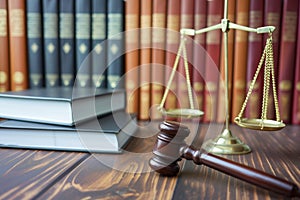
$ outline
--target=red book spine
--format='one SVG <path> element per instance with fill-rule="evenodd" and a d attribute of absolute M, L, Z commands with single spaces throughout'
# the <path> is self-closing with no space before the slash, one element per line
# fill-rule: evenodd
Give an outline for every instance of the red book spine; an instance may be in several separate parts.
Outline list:
<path fill-rule="evenodd" d="M 161 113 L 158 111 L 157 107 L 161 102 L 164 90 L 164 75 L 165 53 L 165 39 L 166 31 L 165 33 L 166 23 L 167 0 L 154 0 L 153 3 L 152 26 L 153 27 L 152 34 L 152 56 L 151 79 L 151 119 L 161 119 L 162 117 Z"/>
<path fill-rule="evenodd" d="M 281 28 L 282 6 L 282 0 L 265 0 L 265 12 L 264 16 L 265 22 L 264 26 L 268 26 L 270 25 L 275 26 L 275 30 L 272 34 L 273 40 L 272 38 L 273 44 L 273 50 L 274 66 L 275 80 L 277 84 L 278 78 L 278 69 L 279 61 L 280 33 Z M 268 119 L 274 119 L 275 117 L 275 112 L 274 101 L 273 92 L 270 92 L 269 98 L 268 109 Z M 268 34 L 265 34 L 265 36 L 264 43 L 265 43 L 268 36 Z"/>
<path fill-rule="evenodd" d="M 205 79 L 206 83 L 205 90 L 205 100 L 204 111 L 205 113 L 204 118 L 204 122 L 216 121 L 217 113 L 218 84 L 219 76 L 219 71 L 221 47 L 221 30 L 216 30 L 214 31 L 207 32 L 206 39 L 206 49 L 208 54 L 210 58 L 207 57 L 205 64 Z M 207 26 L 215 25 L 220 23 L 223 16 L 223 0 L 212 0 L 207 2 L 208 3 L 207 20 Z"/>
<path fill-rule="evenodd" d="M 11 90 L 15 91 L 27 89 L 28 87 L 28 76 L 27 61 L 26 38 L 25 15 L 25 0 L 8 0 L 9 22 L 9 33 L 10 55 L 10 68 L 11 86 Z"/>
<path fill-rule="evenodd" d="M 178 108 L 190 108 L 190 104 L 188 96 L 188 89 L 186 79 L 187 81 L 185 66 L 184 67 L 183 51 L 181 54 L 182 56 L 179 63 L 178 70 L 179 75 L 177 81 L 178 86 L 177 89 L 178 100 L 177 104 Z M 181 20 L 180 25 L 181 29 L 184 28 L 189 28 L 193 29 L 194 27 L 194 1 L 192 0 L 182 0 L 181 3 Z M 192 66 L 190 63 L 192 62 L 193 54 L 193 42 L 192 38 L 188 36 L 185 43 L 186 51 L 187 54 L 188 68 L 190 79 L 192 82 Z"/>
<path fill-rule="evenodd" d="M 247 88 L 246 92 L 247 92 L 252 81 L 262 54 L 263 54 L 263 35 L 251 32 L 250 31 L 248 38 L 248 48 L 247 71 Z M 249 99 L 247 105 L 245 112 L 245 118 L 260 118 L 261 116 L 262 95 L 263 85 L 263 76 L 265 70 L 261 69 L 258 77 L 255 83 L 253 90 Z M 263 26 L 263 12 L 264 2 L 260 0 L 250 0 L 249 22 L 249 26 L 255 28 Z"/>
<path fill-rule="evenodd" d="M 7 1 L 5 0 L 0 0 L 0 49 L 0 92 L 4 92 L 9 90 L 9 56 L 8 31 L 8 18 L 7 5 Z"/>
<path fill-rule="evenodd" d="M 127 0 L 125 6 L 125 17 L 126 15 L 125 22 L 125 28 L 126 32 L 125 39 L 126 50 L 125 59 L 125 86 L 127 94 L 127 113 L 138 113 L 139 97 L 138 95 L 139 81 L 139 75 L 138 71 L 139 61 L 139 32 L 138 28 L 140 27 L 139 21 L 140 15 L 140 0 Z"/>
<path fill-rule="evenodd" d="M 141 29 L 140 34 L 140 43 L 141 47 L 140 52 L 140 66 L 141 64 L 140 71 L 140 90 L 139 113 L 139 119 L 142 120 L 148 120 L 150 115 L 149 111 L 150 109 L 150 96 L 151 92 L 150 87 L 151 76 L 150 78 L 151 70 L 151 30 L 150 28 L 152 24 L 152 0 L 145 0 L 141 1 L 141 16 L 140 25 Z"/>
<path fill-rule="evenodd" d="M 167 10 L 167 23 L 166 44 L 166 49 L 165 60 L 166 64 L 165 73 L 165 84 L 166 86 L 168 82 L 170 79 L 170 75 L 172 71 L 176 56 L 179 47 L 180 35 L 179 33 L 180 29 L 180 14 L 181 0 L 170 0 L 168 1 Z M 167 109 L 172 109 L 176 108 L 177 104 L 176 87 L 177 89 L 177 76 L 175 76 L 172 82 L 170 87 L 170 91 L 168 94 L 164 107 Z"/>
<path fill-rule="evenodd" d="M 292 119 L 292 123 L 295 124 L 300 124 L 300 58 L 299 56 L 297 56 L 296 64 L 295 79 L 294 89 L 293 102 L 293 107 L 292 112 L 293 114 Z M 297 36 L 298 34 L 297 47 L 297 55 L 298 55 L 300 54 L 300 15 L 300 11 L 298 14 L 298 31 Z M 300 3 L 299 5 L 299 11 L 300 9 Z"/>
<path fill-rule="evenodd" d="M 246 81 L 246 74 L 247 58 L 248 42 L 247 40 L 248 36 L 248 32 L 239 30 L 235 30 L 235 42 L 234 47 L 235 51 L 234 54 L 233 79 L 232 104 L 231 121 L 233 121 L 235 117 L 237 117 L 242 107 L 242 105 L 245 99 Z M 250 0 L 237 0 L 236 9 L 237 10 L 236 23 L 241 25 L 248 26 L 249 24 L 249 6 Z"/>
<path fill-rule="evenodd" d="M 194 36 L 194 42 L 193 55 L 193 66 L 194 64 L 193 73 L 193 89 L 195 93 L 196 97 L 196 105 L 194 106 L 200 110 L 204 110 L 204 87 L 205 83 L 204 80 L 205 72 L 205 68 L 203 64 L 205 61 L 205 55 L 204 51 L 206 44 L 206 35 L 207 34 L 203 33 Z M 207 1 L 205 0 L 198 0 L 200 1 L 195 1 L 195 8 L 194 27 L 195 31 L 206 27 L 207 17 Z"/>
<path fill-rule="evenodd" d="M 224 34 L 222 34 L 222 41 L 221 58 L 220 69 L 221 77 L 221 81 L 219 82 L 218 101 L 217 122 L 224 122 L 225 120 L 226 114 L 225 103 L 226 103 L 225 98 L 225 57 L 224 38 Z M 234 45 L 234 39 L 235 31 L 236 30 L 232 29 L 228 32 L 228 99 L 228 112 L 230 112 L 231 108 L 231 99 L 232 87 L 233 67 Z M 234 0 L 229 0 L 228 3 L 228 18 L 231 22 L 235 21 L 236 1 Z"/>
<path fill-rule="evenodd" d="M 278 82 L 279 86 L 278 91 L 279 104 L 279 108 L 281 115 L 281 119 L 286 123 L 291 123 L 292 96 L 294 79 L 295 66 L 296 52 L 296 44 L 297 26 L 298 10 L 299 0 L 285 0 L 284 2 L 283 11 L 281 35 L 279 67 L 279 78 Z"/>

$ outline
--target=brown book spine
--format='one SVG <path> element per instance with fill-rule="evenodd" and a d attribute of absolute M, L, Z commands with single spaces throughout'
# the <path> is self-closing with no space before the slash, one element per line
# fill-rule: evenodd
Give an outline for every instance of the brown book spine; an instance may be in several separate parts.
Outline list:
<path fill-rule="evenodd" d="M 151 119 L 162 119 L 162 116 L 157 107 L 161 102 L 164 90 L 164 75 L 165 53 L 165 40 L 166 30 L 165 32 L 166 24 L 167 0 L 154 0 L 153 3 L 152 26 L 152 55 L 151 78 Z"/>
<path fill-rule="evenodd" d="M 296 54 L 296 44 L 297 26 L 298 10 L 299 0 L 284 0 L 283 13 L 282 22 L 281 37 L 279 67 L 279 78 L 278 82 L 279 86 L 278 91 L 279 105 L 279 109 L 281 113 L 281 118 L 286 124 L 291 122 L 292 97 L 294 78 L 294 74 Z"/>
<path fill-rule="evenodd" d="M 9 90 L 9 52 L 8 33 L 8 18 L 7 5 L 7 1 L 5 0 L 0 0 L 0 49 L 0 92 L 4 92 Z"/>
<path fill-rule="evenodd" d="M 246 85 L 246 74 L 248 42 L 248 32 L 244 31 L 236 30 L 235 33 L 234 55 L 233 78 L 232 105 L 231 120 L 233 121 L 235 117 L 237 117 L 242 107 L 242 105 L 245 99 Z M 249 24 L 248 20 L 249 18 L 249 10 L 250 0 L 237 0 L 236 5 L 236 23 L 241 25 L 248 26 Z"/>
<path fill-rule="evenodd" d="M 265 0 L 265 9 L 264 20 L 265 26 L 269 26 L 270 25 L 275 26 L 275 30 L 272 34 L 273 40 L 272 38 L 273 44 L 273 49 L 274 69 L 275 78 L 276 84 L 278 81 L 278 69 L 279 61 L 280 33 L 281 27 L 282 7 L 282 0 Z M 270 92 L 269 98 L 268 109 L 268 119 L 274 119 L 275 117 L 275 112 L 274 101 L 273 92 Z M 268 34 L 265 34 L 264 44 L 265 44 L 267 37 L 268 39 Z"/>
<path fill-rule="evenodd" d="M 226 115 L 225 102 L 226 104 L 225 97 L 225 53 L 224 38 L 224 34 L 222 34 L 222 40 L 221 59 L 220 68 L 221 78 L 219 82 L 218 101 L 217 122 L 224 122 L 225 120 Z M 228 33 L 228 112 L 230 112 L 231 108 L 231 103 L 232 83 L 233 72 L 234 40 L 235 30 L 231 29 Z M 234 0 L 229 0 L 228 3 L 228 18 L 231 22 L 235 21 L 236 1 Z"/>
<path fill-rule="evenodd" d="M 179 62 L 178 68 L 178 72 L 177 85 L 178 85 L 177 89 L 177 93 L 178 99 L 177 104 L 178 108 L 190 108 L 190 102 L 188 96 L 188 91 L 187 82 L 186 71 L 184 63 L 184 58 L 183 53 L 182 51 L 181 56 L 182 56 Z M 188 28 L 193 29 L 194 27 L 194 1 L 192 0 L 181 0 L 181 16 L 180 25 L 181 29 L 184 28 Z M 188 35 L 185 44 L 187 56 L 188 65 L 188 69 L 191 82 L 192 82 L 192 66 L 190 63 L 192 62 L 193 54 L 193 41 L 191 37 L 189 36 Z"/>
<path fill-rule="evenodd" d="M 206 39 L 206 49 L 208 54 L 211 59 L 207 58 L 205 64 L 206 69 L 205 70 L 205 79 L 206 83 L 205 90 L 205 100 L 204 111 L 205 113 L 204 118 L 204 122 L 211 122 L 216 121 L 217 114 L 218 92 L 219 68 L 220 61 L 221 45 L 221 32 L 222 31 L 218 30 L 207 32 Z M 207 26 L 215 25 L 220 23 L 223 16 L 223 0 L 213 0 L 208 2 L 207 21 Z"/>
<path fill-rule="evenodd" d="M 10 68 L 11 86 L 11 90 L 14 91 L 24 90 L 24 89 L 28 88 L 28 81 L 27 58 L 26 42 L 25 11 L 25 0 L 8 0 L 9 22 L 9 33 L 10 55 Z"/>
<path fill-rule="evenodd" d="M 247 83 L 247 92 L 252 81 L 258 66 L 261 56 L 263 53 L 263 35 L 251 32 L 250 31 L 248 38 L 248 50 L 247 69 L 247 73 L 246 77 Z M 261 116 L 262 99 L 263 83 L 264 72 L 263 68 L 260 72 L 256 81 L 250 97 L 248 101 L 247 106 L 245 112 L 245 118 L 260 118 Z M 263 11 L 264 1 L 258 0 L 250 0 L 249 21 L 249 27 L 263 27 Z"/>
<path fill-rule="evenodd" d="M 170 0 L 168 1 L 167 10 L 167 23 L 166 44 L 166 48 L 165 59 L 166 63 L 165 74 L 165 85 L 168 85 L 167 84 L 170 79 L 170 75 L 172 71 L 176 56 L 179 47 L 180 35 L 179 33 L 180 29 L 180 14 L 181 0 Z M 168 94 L 164 107 L 167 109 L 171 109 L 176 108 L 177 104 L 176 87 L 177 89 L 177 76 L 175 76 L 170 87 L 170 91 Z"/>
<path fill-rule="evenodd" d="M 140 17 L 140 0 L 127 0 L 125 6 L 125 28 L 126 32 L 125 39 L 126 52 L 125 57 L 125 86 L 127 94 L 127 113 L 138 113 L 139 97 L 138 89 L 139 87 L 139 74 L 138 70 L 139 62 L 139 37 Z"/>
<path fill-rule="evenodd" d="M 151 70 L 151 40 L 152 36 L 151 32 L 152 18 L 152 0 L 145 0 L 141 1 L 141 15 L 140 28 L 141 26 L 140 35 L 140 43 L 141 47 L 140 52 L 140 90 L 139 113 L 139 119 L 142 120 L 148 120 L 150 116 L 150 98 L 151 93 L 150 86 L 151 76 L 150 78 Z"/>
<path fill-rule="evenodd" d="M 292 118 L 292 123 L 295 124 L 300 124 L 300 57 L 298 56 L 297 57 L 296 60 L 295 79 L 293 99 L 293 107 L 292 111 L 293 115 Z M 298 29 L 297 33 L 298 37 L 297 44 L 297 55 L 300 54 L 300 15 L 300 4 L 299 4 L 298 23 Z"/>
<path fill-rule="evenodd" d="M 205 66 L 202 64 L 205 63 L 205 57 L 206 35 L 204 32 L 203 34 L 199 34 L 194 36 L 194 40 L 193 57 L 193 89 L 195 93 L 196 97 L 196 108 L 200 110 L 204 110 L 204 89 L 205 81 L 204 83 L 205 70 Z M 204 0 L 195 1 L 194 29 L 197 30 L 201 29 L 206 27 L 207 19 L 207 1 L 205 0 Z"/>

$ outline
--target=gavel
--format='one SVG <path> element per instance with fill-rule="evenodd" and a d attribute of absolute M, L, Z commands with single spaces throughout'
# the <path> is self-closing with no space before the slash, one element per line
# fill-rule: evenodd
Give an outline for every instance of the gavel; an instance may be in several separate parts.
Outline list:
<path fill-rule="evenodd" d="M 183 159 L 191 160 L 198 165 L 204 165 L 234 177 L 255 185 L 288 197 L 300 197 L 300 191 L 297 185 L 286 180 L 239 163 L 237 163 L 219 156 L 209 153 L 202 149 L 198 149 L 192 146 L 187 145 L 184 140 L 188 136 L 190 132 L 187 126 L 185 126 L 177 122 L 169 121 L 163 121 L 159 126 L 160 131 L 158 135 L 156 143 L 153 150 L 153 157 L 148 161 L 151 168 L 160 174 L 166 176 L 175 176 L 179 173 L 180 169 L 178 162 Z"/>

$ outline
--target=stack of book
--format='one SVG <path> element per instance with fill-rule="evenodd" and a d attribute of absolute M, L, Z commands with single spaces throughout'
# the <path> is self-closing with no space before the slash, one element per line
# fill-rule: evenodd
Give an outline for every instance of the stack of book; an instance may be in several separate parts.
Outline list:
<path fill-rule="evenodd" d="M 56 88 L 49 88 L 31 89 L 15 92 L 6 92 L 0 94 L 0 117 L 5 119 L 0 122 L 0 147 L 58 150 L 91 152 L 119 152 L 127 143 L 137 128 L 136 123 L 136 116 L 125 113 L 126 97 L 124 90 L 118 90 L 83 88 L 54 87 Z"/>

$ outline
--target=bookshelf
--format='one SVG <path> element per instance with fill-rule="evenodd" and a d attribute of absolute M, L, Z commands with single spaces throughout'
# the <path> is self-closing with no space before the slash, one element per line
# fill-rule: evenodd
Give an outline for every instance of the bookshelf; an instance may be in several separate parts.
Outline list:
<path fill-rule="evenodd" d="M 103 53 L 100 63 L 106 63 L 109 49 L 115 49 L 124 43 L 126 49 L 130 42 L 135 44 L 135 51 L 128 52 L 115 64 L 119 63 L 119 70 L 112 70 L 121 76 L 125 74 L 126 83 L 122 86 L 128 91 L 128 112 L 140 113 L 140 107 L 148 112 L 143 120 L 156 119 L 160 116 L 152 116 L 150 110 L 156 102 L 154 97 L 161 95 L 155 93 L 153 89 L 161 89 L 150 82 L 154 81 L 166 86 L 165 82 L 169 67 L 164 68 L 159 74 L 165 74 L 157 80 L 154 72 L 149 73 L 150 79 L 149 90 L 147 95 L 141 95 L 140 82 L 138 78 L 142 76 L 139 71 L 141 61 L 138 55 L 140 51 L 142 32 L 138 31 L 126 38 L 126 32 L 140 29 L 143 17 L 141 0 L 130 0 L 124 1 L 120 0 L 120 5 L 116 8 L 122 14 L 112 20 L 108 18 L 110 0 L 102 1 L 91 0 L 88 13 L 84 14 L 76 14 L 76 1 L 69 5 L 70 12 L 62 15 L 63 0 L 47 0 L 43 1 L 26 0 L 0 0 L 1 11 L 0 20 L 1 28 L 0 41 L 2 46 L 0 56 L 0 75 L 1 91 L 18 90 L 30 87 L 51 87 L 46 82 L 46 64 L 55 60 L 58 66 L 59 77 L 56 81 L 60 84 L 71 85 L 77 75 L 82 75 L 82 86 L 94 84 L 94 87 L 108 87 L 108 70 L 100 69 L 101 66 L 92 68 L 87 72 L 90 77 L 76 73 L 78 64 L 76 48 L 80 46 L 82 53 L 85 49 L 89 52 L 94 48 L 93 55 L 97 55 L 96 51 Z M 231 0 L 229 5 L 234 5 L 229 8 L 229 19 L 238 22 L 244 22 L 254 26 L 258 25 L 255 19 L 264 25 L 274 25 L 276 28 L 273 41 L 274 51 L 275 72 L 278 84 L 279 103 L 284 121 L 289 124 L 300 124 L 299 91 L 299 68 L 300 62 L 298 56 L 300 47 L 298 38 L 299 32 L 299 2 L 295 0 L 276 0 L 276 3 L 271 0 L 260 1 L 261 6 L 255 6 L 253 1 L 240 2 L 240 0 Z M 149 27 L 159 27 L 178 32 L 180 28 L 187 25 L 191 28 L 207 26 L 212 15 L 215 20 L 223 16 L 221 2 L 216 9 L 219 13 L 210 13 L 208 1 L 193 1 L 167 0 L 165 9 L 156 13 L 154 0 L 151 7 L 152 11 L 147 16 L 147 20 L 153 22 Z M 240 108 L 241 100 L 246 94 L 248 82 L 252 72 L 247 72 L 254 64 L 249 63 L 249 58 L 257 48 L 251 47 L 250 40 L 256 41 L 256 45 L 263 46 L 266 38 L 257 39 L 249 34 L 242 34 L 238 31 L 233 31 L 231 38 L 229 66 L 230 109 L 232 114 L 230 118 L 231 123 L 237 114 L 236 108 Z M 47 60 L 46 51 L 53 50 L 52 44 L 45 49 L 47 31 L 44 24 L 47 15 L 42 4 L 48 2 L 57 4 L 57 13 L 48 19 L 57 19 L 56 24 L 50 21 L 52 25 L 57 27 L 56 32 L 49 36 L 57 35 L 60 53 L 57 54 L 57 58 L 51 58 L 49 62 Z M 157 33 L 151 33 L 152 42 L 147 46 L 155 54 L 164 54 L 163 59 L 158 63 L 162 66 L 169 66 L 175 58 L 167 49 L 174 49 L 179 45 L 176 41 L 176 37 L 162 36 L 163 47 L 153 48 L 152 43 L 157 41 L 152 37 Z M 194 69 L 200 66 L 195 65 L 190 68 L 193 79 L 192 85 L 197 97 L 198 107 L 205 111 L 205 86 L 204 77 L 196 73 Z M 224 122 L 224 101 L 220 84 L 222 78 L 219 77 L 217 87 L 216 114 L 213 118 L 205 121 Z M 125 35 L 120 44 L 112 45 L 113 48 L 101 45 L 109 45 L 109 42 L 105 42 L 109 36 L 108 24 L 110 20 L 119 29 L 110 31 L 113 33 L 125 31 Z M 221 56 L 223 37 L 219 36 L 204 35 L 200 37 L 193 37 L 194 41 L 209 49 L 211 38 L 218 38 L 214 41 Z M 77 19 L 86 19 L 90 21 L 89 33 L 80 33 L 76 26 Z M 173 97 L 170 97 L 168 105 L 171 108 L 177 106 L 183 98 L 176 99 L 174 95 L 178 88 L 174 83 L 173 88 Z M 11 32 L 14 28 L 9 25 L 12 20 L 19 22 L 23 32 L 15 35 Z M 19 3 L 16 8 L 21 12 L 17 15 L 12 15 L 13 2 Z M 146 108 L 138 102 L 146 96 L 150 100 Z M 193 63 L 199 63 L 203 62 L 197 57 L 197 53 L 194 48 Z M 77 39 L 89 40 L 91 45 L 80 45 Z M 216 65 L 219 69 L 222 77 L 222 55 Z M 126 73 L 134 67 L 136 68 L 133 77 L 127 77 Z M 62 32 L 62 22 L 73 31 Z M 65 59 L 61 51 L 69 52 L 73 55 Z M 275 116 L 274 107 L 269 107 L 273 111 L 268 114 L 270 118 Z M 13 65 L 22 66 L 22 70 L 17 70 L 15 74 Z M 260 100 L 259 91 L 253 101 Z M 200 67 L 197 71 L 206 74 L 204 69 Z M 155 19 L 165 22 L 157 25 Z M 24 85 L 15 87 L 15 81 Z M 252 110 L 258 110 L 249 107 L 246 116 Z M 67 46 L 62 44 L 65 40 L 69 41 Z M 8 45 L 16 44 L 16 50 Z M 105 84 L 100 84 L 101 80 L 106 80 Z M 98 11 L 93 4 L 99 5 Z M 70 67 L 68 71 L 64 66 L 63 65 Z M 120 19 L 118 27 L 116 20 Z M 11 49 L 8 55 L 6 49 Z M 52 74 L 47 77 L 57 77 Z M 65 21 L 59 21 L 65 19 L 61 16 L 66 16 Z M 257 16 L 264 16 L 263 20 Z M 152 52 L 148 51 L 152 59 Z M 150 64 L 157 61 L 150 60 Z M 94 65 L 92 61 L 88 66 Z M 241 5 L 247 6 L 241 9 Z M 37 51 L 33 55 L 31 51 Z M 244 56 L 238 56 L 243 52 Z M 20 64 L 14 64 L 17 60 Z M 285 66 L 291 67 L 287 70 Z M 189 8 L 192 4 L 194 8 Z"/>

